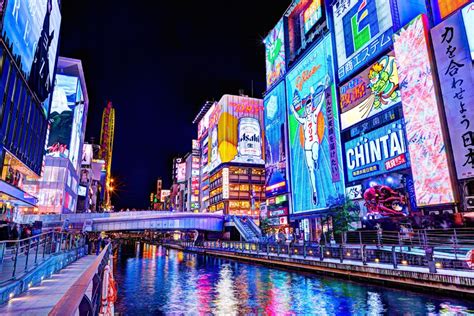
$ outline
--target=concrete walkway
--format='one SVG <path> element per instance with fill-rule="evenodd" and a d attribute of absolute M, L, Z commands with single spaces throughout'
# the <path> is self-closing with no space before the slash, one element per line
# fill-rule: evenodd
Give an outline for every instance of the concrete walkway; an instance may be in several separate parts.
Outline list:
<path fill-rule="evenodd" d="M 58 273 L 52 275 L 51 278 L 43 280 L 40 286 L 36 286 L 32 287 L 26 292 L 17 297 L 15 297 L 5 304 L 0 306 L 0 315 L 25 315 L 32 316 L 47 315 L 51 310 L 67 291 L 97 258 L 95 255 L 88 255 L 77 260 L 69 265 Z"/>

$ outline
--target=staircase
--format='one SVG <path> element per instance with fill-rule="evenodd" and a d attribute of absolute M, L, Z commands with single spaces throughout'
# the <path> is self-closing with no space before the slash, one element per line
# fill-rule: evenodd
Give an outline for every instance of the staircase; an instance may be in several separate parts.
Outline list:
<path fill-rule="evenodd" d="M 231 221 L 234 222 L 235 226 L 241 235 L 244 240 L 250 242 L 257 242 L 261 236 L 261 231 L 257 225 L 253 221 L 250 217 L 245 217 L 237 216 L 233 215 L 232 217 L 231 215 Z"/>

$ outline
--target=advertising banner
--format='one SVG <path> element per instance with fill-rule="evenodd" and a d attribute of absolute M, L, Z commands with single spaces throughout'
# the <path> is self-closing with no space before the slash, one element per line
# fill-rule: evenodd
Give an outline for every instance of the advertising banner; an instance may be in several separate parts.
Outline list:
<path fill-rule="evenodd" d="M 338 113 L 333 77 L 333 66 L 331 39 L 329 35 L 289 72 L 286 78 L 287 89 L 289 136 L 291 183 L 292 203 L 293 203 L 292 212 L 297 213 L 326 209 L 339 203 L 339 199 L 344 195 L 343 183 L 341 173 L 341 161 Z"/>
<path fill-rule="evenodd" d="M 474 2 L 473 2 L 468 5 L 462 9 L 464 28 L 465 31 L 467 36 L 467 40 L 469 47 L 471 59 L 472 60 L 474 61 Z"/>
<path fill-rule="evenodd" d="M 81 164 L 84 165 L 90 165 L 93 158 L 93 149 L 92 144 L 84 144 L 83 146 L 83 150 Z"/>
<path fill-rule="evenodd" d="M 282 82 L 266 95 L 264 102 L 265 123 L 266 157 L 265 165 L 266 169 L 266 196 L 268 197 L 287 192 L 286 159 L 285 143 L 286 117 L 286 104 L 285 83 Z"/>
<path fill-rule="evenodd" d="M 427 21 L 426 16 L 420 15 L 411 22 L 402 28 L 394 37 L 394 48 L 398 66 L 399 80 L 403 83 L 400 88 L 406 125 L 406 131 L 411 164 L 417 167 L 413 169 L 413 177 L 418 207 L 424 206 L 450 203 L 454 203 L 454 194 L 449 171 L 447 158 L 438 108 L 434 78 L 432 72 L 427 36 Z"/>
<path fill-rule="evenodd" d="M 434 12 L 438 19 L 440 18 L 443 19 L 450 14 L 469 2 L 469 0 L 434 0 L 432 1 L 434 8 Z"/>
<path fill-rule="evenodd" d="M 350 182 L 369 177 L 406 168 L 409 167 L 409 160 L 407 154 L 407 148 L 405 132 L 405 128 L 403 120 L 398 120 L 368 133 L 364 133 L 357 137 L 345 143 L 345 149 L 348 180 Z"/>
<path fill-rule="evenodd" d="M 176 179 L 178 183 L 180 183 L 186 181 L 186 163 L 184 162 L 180 163 L 177 163 L 176 166 Z"/>
<path fill-rule="evenodd" d="M 363 66 L 370 62 L 384 50 L 392 45 L 392 20 L 390 4 L 390 0 L 338 0 L 332 6 L 338 67 L 338 75 L 340 80 L 343 80 L 353 73 L 357 71 Z"/>
<path fill-rule="evenodd" d="M 393 51 L 387 55 L 383 56 L 371 66 L 352 78 L 345 84 L 340 87 L 340 96 L 341 126 L 343 130 L 376 114 L 393 106 L 401 101 L 397 68 Z"/>
<path fill-rule="evenodd" d="M 208 145 L 208 155 L 209 171 L 211 171 L 223 163 L 230 162 L 265 165 L 263 145 L 265 144 L 262 139 L 264 130 L 263 123 L 263 100 L 247 97 L 228 95 L 224 95 L 220 100 L 210 117 L 210 137 Z"/>
<path fill-rule="evenodd" d="M 390 173 L 384 175 L 364 180 L 360 186 L 362 188 L 366 216 L 370 217 L 375 216 L 376 218 L 385 217 L 400 217 L 407 216 L 409 213 L 408 209 L 409 201 L 407 197 L 409 192 L 406 188 L 411 176 L 407 173 Z"/>
<path fill-rule="evenodd" d="M 300 55 L 304 52 L 305 48 L 309 47 L 312 42 L 317 40 L 324 34 L 327 29 L 326 18 L 322 0 L 295 0 L 292 3 L 286 13 L 288 30 L 288 49 L 290 63 L 295 60 Z"/>
<path fill-rule="evenodd" d="M 76 104 L 78 91 L 80 84 L 78 78 L 73 76 L 58 75 L 56 77 L 56 85 L 53 94 L 51 110 L 49 118 L 51 122 L 47 150 L 47 155 L 57 157 L 69 158 L 73 163 L 77 161 L 77 157 L 79 153 L 79 147 L 76 139 L 79 128 L 82 132 L 82 124 L 84 105 Z M 74 136 L 74 143 L 71 142 Z"/>
<path fill-rule="evenodd" d="M 437 62 L 438 72 L 443 99 L 447 122 L 458 179 L 465 179 L 474 177 L 474 106 L 474 68 L 471 60 L 470 51 L 463 25 L 463 16 L 459 11 L 449 17 L 431 30 L 432 39 Z"/>
<path fill-rule="evenodd" d="M 160 197 L 160 202 L 165 202 L 166 198 L 166 197 L 170 196 L 170 190 L 161 190 Z"/>
<path fill-rule="evenodd" d="M 54 73 L 58 46 L 58 42 L 61 19 L 61 15 L 58 2 L 57 0 L 17 0 L 15 1 L 7 1 L 4 13 L 2 35 L 8 47 L 10 48 L 15 59 L 21 61 L 20 66 L 25 75 L 29 85 L 38 98 L 43 104 L 43 108 L 46 115 L 49 113 L 48 102 L 45 102 L 54 85 L 52 81 Z"/>
<path fill-rule="evenodd" d="M 279 21 L 275 27 L 264 40 L 265 47 L 266 63 L 266 72 L 267 88 L 271 87 L 273 84 L 285 74 L 286 70 L 285 50 L 284 29 L 283 19 Z"/>

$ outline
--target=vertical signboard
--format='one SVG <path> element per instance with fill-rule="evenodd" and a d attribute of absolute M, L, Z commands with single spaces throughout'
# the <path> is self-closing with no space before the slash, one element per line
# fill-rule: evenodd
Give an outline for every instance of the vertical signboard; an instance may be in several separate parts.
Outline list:
<path fill-rule="evenodd" d="M 230 192 L 229 185 L 229 168 L 223 168 L 222 173 L 222 195 L 223 199 L 228 199 L 229 197 L 229 190 Z"/>
<path fill-rule="evenodd" d="M 467 42 L 469 46 L 470 54 L 471 58 L 474 62 L 474 2 L 468 5 L 462 9 L 463 22 L 465 31 L 467 36 Z"/>
<path fill-rule="evenodd" d="M 265 126 L 265 137 L 266 159 L 265 163 L 266 171 L 266 184 L 265 188 L 267 197 L 287 192 L 286 163 L 285 139 L 286 121 L 286 106 L 285 83 L 283 81 L 267 94 L 264 100 Z"/>
<path fill-rule="evenodd" d="M 49 117 L 51 124 L 48 142 L 47 155 L 59 157 L 69 158 L 76 168 L 79 153 L 80 137 L 82 134 L 82 123 L 84 111 L 84 105 L 77 103 L 78 92 L 80 92 L 80 83 L 78 78 L 73 76 L 59 75 L 56 76 L 56 85 L 54 90 L 50 115 Z"/>
<path fill-rule="evenodd" d="M 275 27 L 264 40 L 265 47 L 266 63 L 266 72 L 267 88 L 271 86 L 281 78 L 285 74 L 286 70 L 285 51 L 284 28 L 283 20 L 280 20 Z"/>
<path fill-rule="evenodd" d="M 359 122 L 383 111 L 395 105 L 401 101 L 397 68 L 393 52 L 379 58 L 379 60 L 369 67 L 349 80 L 349 81 L 340 87 L 341 126 L 343 130 Z"/>
<path fill-rule="evenodd" d="M 427 38 L 427 21 L 426 16 L 420 15 L 394 35 L 394 47 L 397 60 L 404 117 L 405 117 L 409 152 L 412 165 L 416 166 L 413 170 L 413 175 L 417 202 L 418 206 L 436 205 L 454 202 L 454 195 L 448 165 L 446 150 L 443 137 L 437 101 Z"/>
<path fill-rule="evenodd" d="M 2 35 L 8 47 L 10 48 L 15 59 L 21 61 L 19 65 L 25 75 L 30 87 L 42 103 L 45 114 L 47 115 L 49 111 L 47 99 L 53 87 L 52 79 L 54 75 L 61 18 L 59 4 L 57 0 L 39 0 L 33 1 L 25 0 L 7 1 L 3 18 L 3 24 Z"/>
<path fill-rule="evenodd" d="M 332 6 L 337 54 L 338 74 L 340 80 L 343 80 L 369 62 L 392 44 L 392 20 L 390 4 L 390 0 L 338 0 Z"/>
<path fill-rule="evenodd" d="M 337 204 L 344 192 L 341 173 L 340 139 L 337 104 L 335 100 L 335 95 L 333 77 L 333 65 L 331 40 L 329 36 L 324 39 L 302 60 L 286 76 L 288 113 L 291 186 L 293 209 L 293 213 L 298 213 L 326 209 Z"/>
<path fill-rule="evenodd" d="M 431 30 L 432 39 L 434 47 L 447 122 L 458 179 L 464 179 L 474 177 L 474 109 L 472 105 L 474 104 L 474 82 L 473 77 L 474 71 L 466 36 L 463 25 L 463 18 L 461 12 L 457 12 L 449 17 Z"/>

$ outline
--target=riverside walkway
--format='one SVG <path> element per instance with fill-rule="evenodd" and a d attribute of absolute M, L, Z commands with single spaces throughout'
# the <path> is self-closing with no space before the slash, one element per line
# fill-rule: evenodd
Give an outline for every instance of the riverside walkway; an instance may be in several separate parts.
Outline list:
<path fill-rule="evenodd" d="M 11 298 L 7 303 L 0 306 L 0 315 L 27 315 L 31 316 L 48 315 L 55 306 L 79 278 L 90 266 L 96 260 L 97 256 L 93 255 L 88 255 L 77 260 L 61 270 L 58 273 L 52 274 L 50 278 L 42 280 L 38 286 L 32 286 L 25 292 L 16 297 Z"/>

